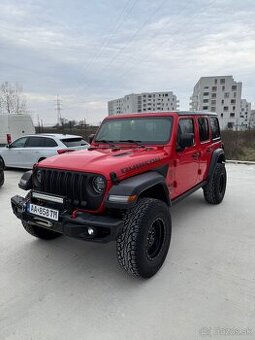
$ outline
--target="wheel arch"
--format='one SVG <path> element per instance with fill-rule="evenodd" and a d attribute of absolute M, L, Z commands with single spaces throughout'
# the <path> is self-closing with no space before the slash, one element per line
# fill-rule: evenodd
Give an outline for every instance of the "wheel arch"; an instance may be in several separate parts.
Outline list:
<path fill-rule="evenodd" d="M 124 209 L 128 209 L 135 205 L 137 201 L 128 203 L 109 202 L 109 195 L 124 196 L 131 196 L 135 195 L 139 198 L 145 197 L 158 199 L 164 202 L 169 206 L 171 206 L 171 200 L 169 196 L 169 192 L 166 184 L 165 177 L 157 171 L 149 171 L 149 172 L 137 175 L 127 179 L 115 185 L 110 189 L 108 197 L 106 201 L 106 207 L 111 208 Z"/>
<path fill-rule="evenodd" d="M 225 154 L 223 149 L 222 148 L 218 148 L 213 152 L 210 163 L 208 175 L 208 180 L 212 177 L 214 169 L 217 163 L 224 163 L 225 161 Z"/>

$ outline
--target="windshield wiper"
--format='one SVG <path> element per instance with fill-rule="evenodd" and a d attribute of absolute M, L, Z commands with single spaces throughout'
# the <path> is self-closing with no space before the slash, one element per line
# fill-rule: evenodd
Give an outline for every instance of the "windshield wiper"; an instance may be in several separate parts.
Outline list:
<path fill-rule="evenodd" d="M 117 149 L 115 148 L 119 148 L 113 143 L 115 142 L 108 140 L 102 139 L 100 140 L 95 140 L 95 142 L 100 143 L 102 143 L 110 145 L 111 147 Z"/>
<path fill-rule="evenodd" d="M 143 148 L 145 148 L 145 146 L 141 141 L 137 140 L 127 139 L 129 140 L 121 140 L 118 142 L 123 142 L 132 143 L 137 145 Z"/>

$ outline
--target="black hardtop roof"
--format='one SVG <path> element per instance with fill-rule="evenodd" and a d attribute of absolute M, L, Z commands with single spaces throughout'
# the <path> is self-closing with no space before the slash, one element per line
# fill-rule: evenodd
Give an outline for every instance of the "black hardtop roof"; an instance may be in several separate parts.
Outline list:
<path fill-rule="evenodd" d="M 203 115 L 217 116 L 217 113 L 213 112 L 205 111 L 177 111 L 175 112 L 179 115 L 201 115 L 205 116 Z"/>

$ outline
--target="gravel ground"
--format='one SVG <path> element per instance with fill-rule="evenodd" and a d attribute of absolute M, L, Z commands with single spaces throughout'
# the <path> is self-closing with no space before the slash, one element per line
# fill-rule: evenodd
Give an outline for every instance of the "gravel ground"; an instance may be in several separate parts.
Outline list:
<path fill-rule="evenodd" d="M 144 281 L 131 278 L 118 267 L 115 255 L 115 244 L 98 245 L 70 239 L 64 237 L 48 242 L 35 239 L 24 231 L 19 220 L 12 214 L 10 206 L 10 197 L 18 193 L 25 194 L 16 186 L 22 171 L 6 171 L 6 181 L 0 192 L 0 199 L 2 210 L 0 225 L 0 339 L 35 340 L 134 339 L 180 340 L 207 339 L 255 339 L 255 189 L 255 165 L 227 164 L 228 186 L 225 199 L 220 206 L 207 205 L 200 190 L 172 208 L 173 230 L 171 247 L 165 264 L 159 273 L 150 280 Z"/>

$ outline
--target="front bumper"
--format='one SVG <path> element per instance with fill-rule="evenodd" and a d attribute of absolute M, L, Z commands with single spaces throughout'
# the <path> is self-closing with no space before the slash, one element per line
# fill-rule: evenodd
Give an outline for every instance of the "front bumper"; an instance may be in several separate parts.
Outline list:
<path fill-rule="evenodd" d="M 11 198 L 11 203 L 14 214 L 23 222 L 31 225 L 35 225 L 60 233 L 69 237 L 75 238 L 87 241 L 106 243 L 115 240 L 120 232 L 123 223 L 121 218 L 117 218 L 107 215 L 103 216 L 97 215 L 93 215 L 88 213 L 78 212 L 76 217 L 74 218 L 66 211 L 59 211 L 59 220 L 57 221 L 50 220 L 33 215 L 27 212 L 26 206 L 29 200 L 17 195 Z M 89 228 L 94 230 L 93 236 L 88 233 Z"/>

